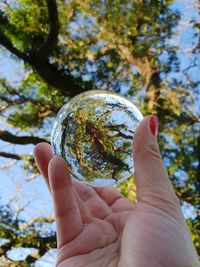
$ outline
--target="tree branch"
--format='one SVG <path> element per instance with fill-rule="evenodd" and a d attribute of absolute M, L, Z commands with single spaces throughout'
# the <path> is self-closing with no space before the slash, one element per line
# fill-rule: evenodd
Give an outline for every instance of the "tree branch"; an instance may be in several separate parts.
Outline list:
<path fill-rule="evenodd" d="M 41 77 L 42 78 L 50 85 L 58 89 L 63 93 L 61 94 L 72 97 L 84 91 L 82 87 L 74 81 L 74 77 L 68 74 L 67 74 L 62 71 L 58 70 L 55 66 L 49 63 L 48 60 L 44 61 L 42 61 L 34 55 L 32 55 L 29 60 L 30 65 L 36 70 Z"/>
<path fill-rule="evenodd" d="M 22 157 L 20 155 L 16 154 L 9 153 L 5 152 L 1 152 L 0 150 L 0 157 L 10 158 L 13 159 L 18 160 L 22 160 Z"/>
<path fill-rule="evenodd" d="M 37 144 L 41 142 L 45 142 L 50 143 L 45 139 L 41 138 L 32 136 L 16 136 L 7 131 L 3 130 L 0 130 L 0 139 L 4 141 L 9 142 L 13 144 L 27 145 L 28 144 Z"/>
<path fill-rule="evenodd" d="M 32 51 L 28 54 L 25 53 L 16 48 L 5 34 L 0 29 L 0 44 L 13 54 L 26 63 L 30 64 L 38 73 L 45 82 L 61 91 L 64 95 L 73 97 L 79 93 L 83 92 L 85 90 L 79 84 L 75 82 L 75 78 L 72 75 L 65 73 L 65 70 L 60 70 L 55 66 L 49 62 L 47 57 L 52 50 L 56 44 L 58 33 L 59 28 L 57 7 L 56 4 L 56 0 L 46 0 L 49 13 L 50 28 L 49 35 L 40 48 L 39 51 Z"/>
<path fill-rule="evenodd" d="M 0 95 L 0 100 L 5 101 L 3 102 L 7 102 L 5 103 L 7 104 L 0 106 L 0 111 L 4 111 L 5 110 L 9 107 L 15 105 L 24 103 L 25 101 L 23 98 L 19 99 L 11 100 L 5 97 Z"/>
<path fill-rule="evenodd" d="M 15 159 L 13 160 L 8 163 L 1 166 L 0 165 L 0 170 L 9 168 L 16 164 L 17 160 Z"/>
<path fill-rule="evenodd" d="M 30 266 L 26 264 L 28 263 L 29 264 L 33 263 L 38 259 L 42 257 L 49 249 L 50 247 L 55 248 L 56 248 L 56 236 L 57 235 L 53 234 L 50 236 L 44 237 L 40 237 L 38 234 L 33 237 L 32 236 L 30 240 L 30 235 L 29 231 L 24 237 L 23 233 L 23 238 L 19 238 L 19 235 L 15 234 L 13 234 L 13 231 L 7 230 L 10 240 L 10 241 L 0 247 L 0 257 L 5 256 L 9 261 L 12 260 L 7 257 L 7 251 L 12 250 L 16 245 L 20 244 L 20 247 L 25 248 L 31 248 L 35 247 L 38 251 L 38 255 L 34 255 L 37 257 L 35 257 L 31 254 L 28 255 L 25 260 L 20 261 L 14 261 L 13 264 L 9 262 L 5 263 L 1 266 L 7 267 L 5 266 L 14 266 L 12 267 L 21 266 Z M 3 228 L 4 232 L 6 231 L 5 227 L 4 229 Z M 7 264 L 12 264 L 10 265 L 5 265 Z M 36 245 L 34 247 L 33 243 L 34 244 Z M 16 263 L 18 264 L 16 266 L 15 262 Z"/>
<path fill-rule="evenodd" d="M 14 261 L 18 264 L 12 266 L 28 266 L 32 263 L 34 263 L 37 259 L 42 257 L 50 248 L 56 248 L 56 236 L 54 231 L 49 231 L 51 232 L 45 234 L 46 231 L 41 233 L 37 231 L 38 229 L 37 223 L 42 224 L 46 222 L 52 224 L 55 218 L 51 217 L 46 218 L 40 217 L 35 219 L 31 219 L 30 221 L 25 223 L 25 221 L 18 218 L 14 221 L 9 219 L 13 212 L 9 209 L 3 209 L 0 205 L 0 211 L 2 215 L 2 219 L 1 230 L 3 233 L 3 237 L 5 237 L 8 241 L 1 245 L 0 250 L 0 260 L 5 256 L 6 260 L 2 266 L 7 266 L 6 263 L 11 263 L 9 262 L 13 260 L 7 257 L 7 252 L 17 247 L 28 248 L 34 248 L 39 251 L 35 253 L 31 253 L 22 261 Z M 24 262 L 24 264 L 20 265 Z"/>
<path fill-rule="evenodd" d="M 63 71 L 58 70 L 55 66 L 49 63 L 48 60 L 44 60 L 43 58 L 33 52 L 29 54 L 31 55 L 27 55 L 19 50 L 15 47 L 13 45 L 10 40 L 6 37 L 2 31 L 0 29 L 0 45 L 4 46 L 5 48 L 20 59 L 21 59 L 25 62 L 30 64 L 48 84 L 56 88 L 61 91 L 64 95 L 69 96 L 74 96 L 81 92 L 83 92 L 83 88 L 75 82 L 73 77 L 70 75 L 64 74 Z"/>
<path fill-rule="evenodd" d="M 44 112 L 39 113 L 39 117 L 41 118 L 45 117 L 49 115 L 53 112 L 57 113 L 59 110 L 60 109 L 53 104 L 53 103 L 50 105 L 46 104 L 45 102 L 30 98 L 25 97 L 21 95 L 17 92 L 16 91 L 16 95 L 18 95 L 18 98 L 13 100 L 12 100 L 7 97 L 3 96 L 0 94 L 0 100 L 1 100 L 7 103 L 1 106 L 0 107 L 0 111 L 4 111 L 5 110 L 11 106 L 17 105 L 25 103 L 30 103 L 37 106 L 40 106 L 46 111 Z M 12 93 L 13 95 L 15 94 L 13 93 Z"/>
<path fill-rule="evenodd" d="M 0 44 L 3 46 L 13 54 L 19 58 L 27 62 L 28 62 L 28 56 L 24 53 L 19 50 L 15 47 L 13 45 L 11 42 L 1 30 L 0 28 Z"/>
<path fill-rule="evenodd" d="M 50 54 L 56 45 L 58 37 L 59 31 L 59 23 L 57 7 L 56 0 L 46 0 L 49 16 L 49 28 L 50 26 L 49 34 L 44 42 L 41 46 L 38 52 L 38 56 L 44 59 Z"/>

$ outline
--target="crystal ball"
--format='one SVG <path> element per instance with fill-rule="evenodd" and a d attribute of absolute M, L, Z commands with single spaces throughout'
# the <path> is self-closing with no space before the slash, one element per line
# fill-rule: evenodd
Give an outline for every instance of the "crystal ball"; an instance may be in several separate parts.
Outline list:
<path fill-rule="evenodd" d="M 132 143 L 135 130 L 137 126 L 143 117 L 141 113 L 133 103 L 126 98 L 118 94 L 111 91 L 95 90 L 91 90 L 78 95 L 71 100 L 61 108 L 57 116 L 52 129 L 51 140 L 52 147 L 55 154 L 64 158 L 68 165 L 69 171 L 74 178 L 80 181 L 95 187 L 100 187 L 111 186 L 124 181 L 133 175 L 134 171 L 134 164 L 132 152 Z"/>

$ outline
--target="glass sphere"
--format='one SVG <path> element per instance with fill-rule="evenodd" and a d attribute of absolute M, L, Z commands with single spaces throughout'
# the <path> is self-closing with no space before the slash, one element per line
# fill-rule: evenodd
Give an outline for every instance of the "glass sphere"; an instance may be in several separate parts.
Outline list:
<path fill-rule="evenodd" d="M 68 164 L 69 170 L 73 177 L 92 186 L 97 187 L 111 186 L 127 179 L 133 175 L 134 171 L 134 165 L 132 151 L 132 142 L 134 133 L 137 126 L 143 117 L 141 113 L 132 102 L 118 94 L 111 91 L 96 90 L 92 90 L 79 94 L 61 108 L 53 126 L 51 138 L 52 147 L 55 154 L 64 158 Z"/>

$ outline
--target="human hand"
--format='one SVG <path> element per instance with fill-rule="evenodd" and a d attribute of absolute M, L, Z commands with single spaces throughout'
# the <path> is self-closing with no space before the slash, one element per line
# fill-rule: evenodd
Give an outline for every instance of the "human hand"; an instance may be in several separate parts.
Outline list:
<path fill-rule="evenodd" d="M 137 193 L 137 203 L 134 205 L 127 199 L 120 195 L 118 191 L 111 187 L 103 188 L 93 188 L 73 180 L 71 182 L 67 165 L 63 159 L 53 155 L 50 145 L 43 143 L 38 144 L 35 148 L 34 153 L 38 166 L 48 185 L 53 198 L 57 230 L 58 255 L 57 260 L 57 267 L 94 267 L 165 267 L 195 267 L 199 266 L 198 258 L 190 237 L 178 200 L 174 192 L 166 171 L 163 165 L 157 142 L 156 133 L 156 125 L 155 117 L 151 116 L 147 116 L 140 124 L 136 131 L 134 138 L 135 169 Z"/>

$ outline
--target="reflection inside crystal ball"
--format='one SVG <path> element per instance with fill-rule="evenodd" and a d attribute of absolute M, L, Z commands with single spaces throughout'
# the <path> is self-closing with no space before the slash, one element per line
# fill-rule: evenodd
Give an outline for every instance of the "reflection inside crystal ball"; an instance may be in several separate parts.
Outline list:
<path fill-rule="evenodd" d="M 95 90 L 91 90 L 78 95 L 62 107 L 58 114 L 52 129 L 51 142 L 55 154 L 64 158 L 68 164 L 69 170 L 73 177 L 80 181 L 96 187 L 111 186 L 124 181 L 133 175 L 134 171 L 134 165 L 132 151 L 132 142 L 134 133 L 138 123 L 142 120 L 143 116 L 133 103 L 124 97 L 111 91 Z"/>

